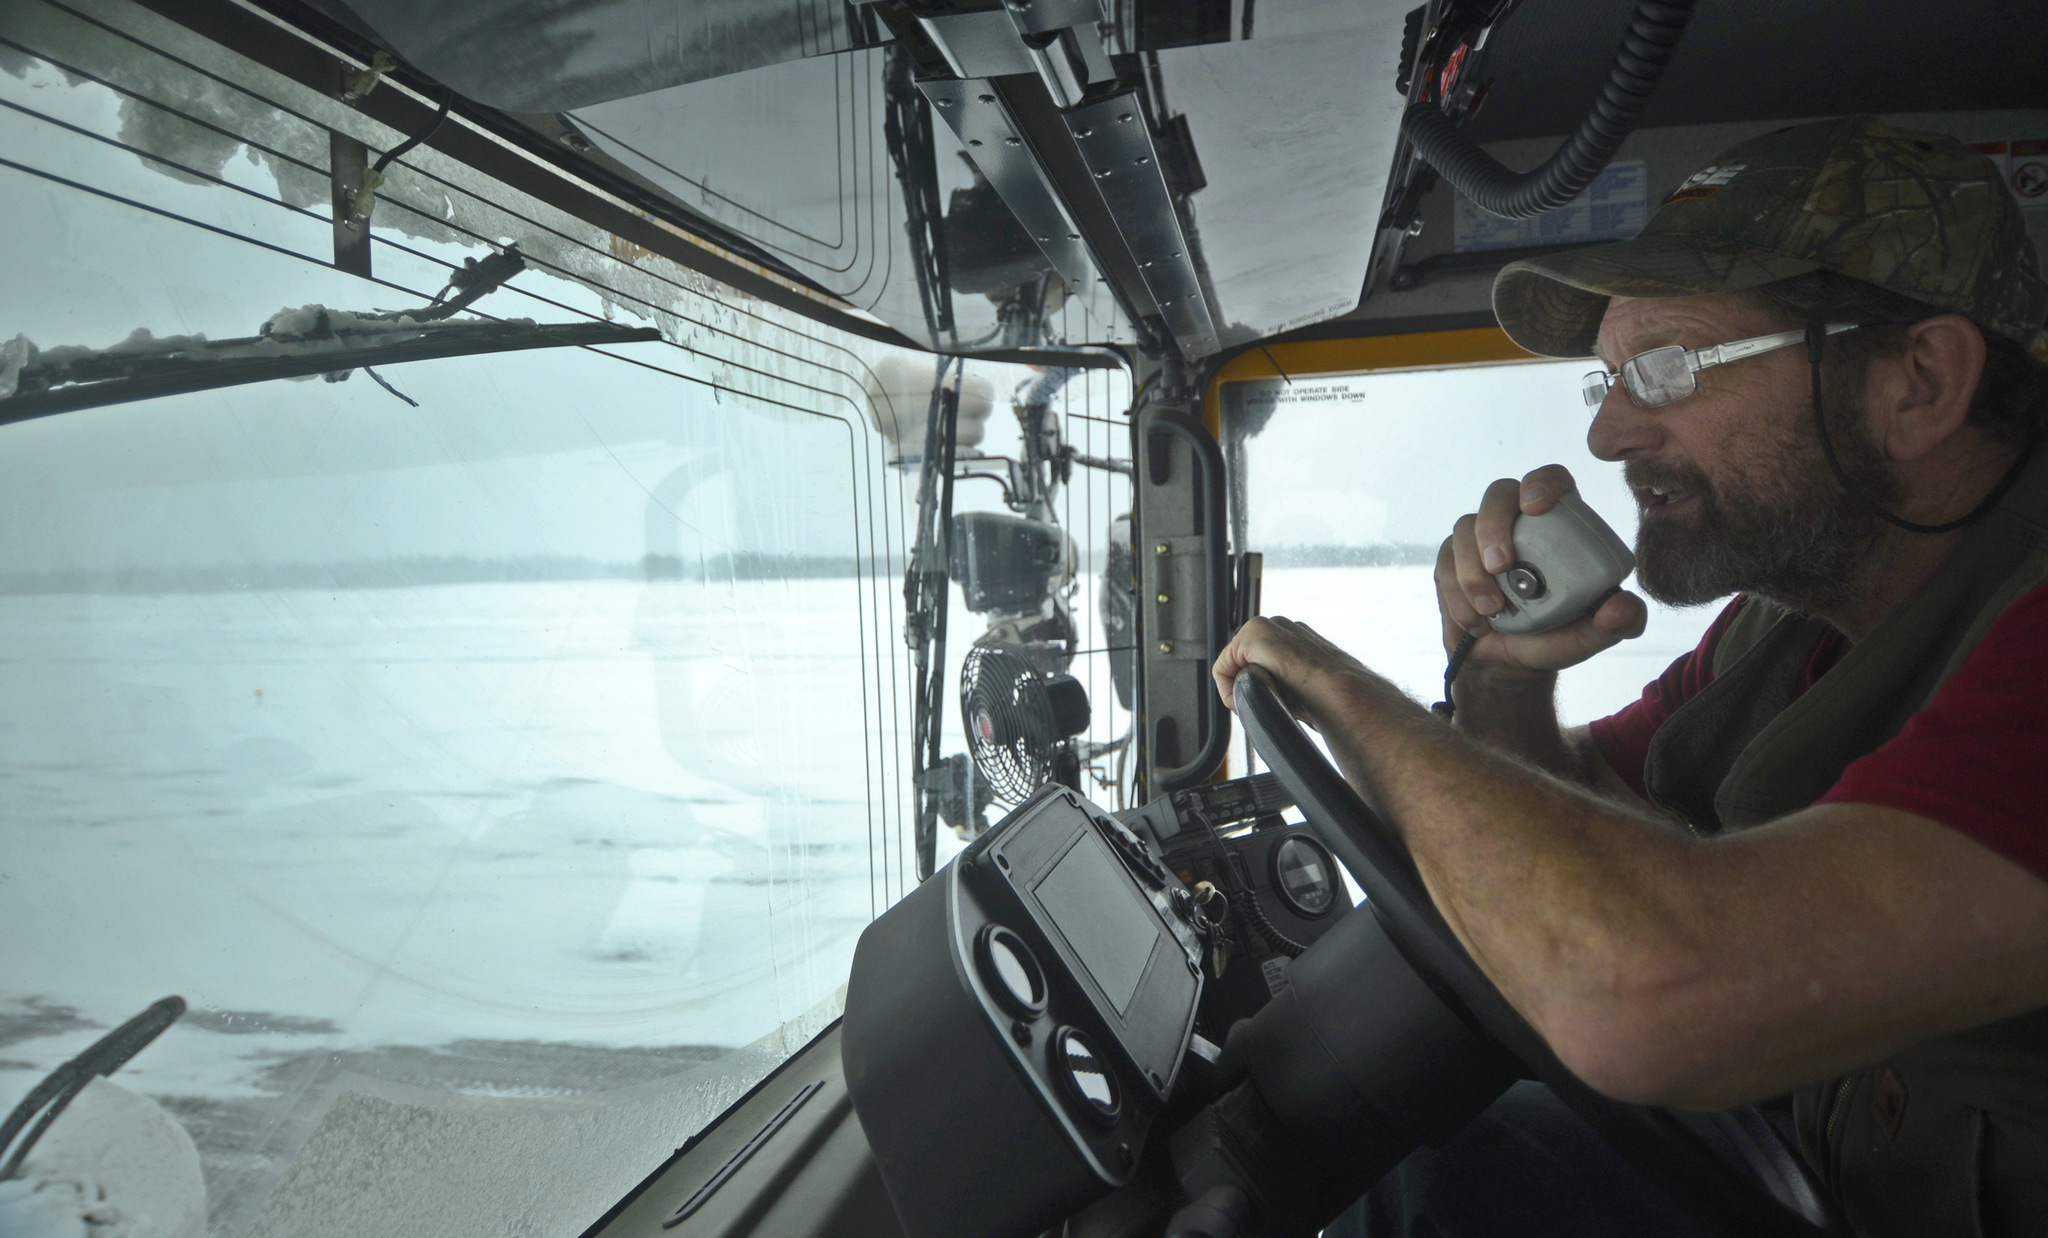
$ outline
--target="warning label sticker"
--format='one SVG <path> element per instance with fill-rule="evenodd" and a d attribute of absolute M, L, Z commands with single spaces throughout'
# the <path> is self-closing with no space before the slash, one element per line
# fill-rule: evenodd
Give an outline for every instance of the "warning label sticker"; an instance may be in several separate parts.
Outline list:
<path fill-rule="evenodd" d="M 2023 209 L 2048 210 L 2048 137 L 1971 143 L 1972 148 L 1989 157 L 1996 166 Z"/>
<path fill-rule="evenodd" d="M 2008 181 L 2024 208 L 2039 209 L 2048 208 L 2048 138 L 2012 141 L 2011 164 L 2008 174 Z"/>
<path fill-rule="evenodd" d="M 1504 219 L 1481 209 L 1460 193 L 1456 196 L 1454 245 L 1457 252 L 1627 239 L 1639 232 L 1648 219 L 1647 179 L 1643 160 L 1617 162 L 1606 168 L 1582 194 L 1560 209 L 1529 219 Z"/>

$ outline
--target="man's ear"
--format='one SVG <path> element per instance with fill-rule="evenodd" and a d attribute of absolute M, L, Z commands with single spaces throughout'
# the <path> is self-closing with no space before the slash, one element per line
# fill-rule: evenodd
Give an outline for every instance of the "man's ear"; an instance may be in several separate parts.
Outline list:
<path fill-rule="evenodd" d="M 1978 327 L 1962 315 L 1942 313 L 1907 326 L 1902 350 L 1874 361 L 1866 388 L 1870 416 L 1888 459 L 1902 463 L 1922 458 L 1962 429 L 1972 408 L 1986 357 L 1986 345 Z"/>

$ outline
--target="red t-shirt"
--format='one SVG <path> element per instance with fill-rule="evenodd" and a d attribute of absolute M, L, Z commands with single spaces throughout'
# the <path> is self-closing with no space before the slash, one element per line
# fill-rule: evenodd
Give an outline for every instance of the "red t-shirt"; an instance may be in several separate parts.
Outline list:
<path fill-rule="evenodd" d="M 1961 666 L 1892 740 L 1851 764 L 1819 802 L 1854 802 L 1888 806 L 1939 821 L 2048 880 L 2048 631 L 2048 584 L 2028 592 L 1999 618 Z M 1629 706 L 1590 725 L 1601 756 L 1629 786 L 1642 795 L 1644 766 L 1652 734 L 1684 703 L 1711 681 L 1714 649 L 1743 602 L 1739 597 L 1714 621 L 1695 650 L 1677 660 Z M 1796 690 L 1801 693 L 1837 662 L 1848 646 L 1832 628 L 1816 645 Z"/>

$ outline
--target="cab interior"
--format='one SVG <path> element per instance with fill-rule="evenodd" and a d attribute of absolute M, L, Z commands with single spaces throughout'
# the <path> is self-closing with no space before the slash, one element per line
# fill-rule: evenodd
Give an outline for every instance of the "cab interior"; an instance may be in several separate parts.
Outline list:
<path fill-rule="evenodd" d="M 1430 575 L 1438 542 L 1487 481 L 1557 459 L 1624 534 L 1634 501 L 1585 451 L 1580 363 L 1529 356 L 1494 325 L 1489 282 L 1506 261 L 1631 236 L 1664 197 L 1732 143 L 1807 119 L 1863 112 L 1979 145 L 2011 179 L 2037 251 L 2048 249 L 2048 17 L 2030 5 L 1632 0 L 930 0 L 400 3 L 396 0 L 12 0 L 0 9 L 0 478 L 9 536 L 0 548 L 0 938 L 10 942 L 0 1017 L 0 1230 L 115 1235 L 1110 1235 L 1315 1233 L 1408 1148 L 1444 1137 L 1506 1080 L 1547 1068 L 1436 963 L 1399 856 L 1332 840 L 1321 818 L 1372 816 L 1281 732 L 1224 710 L 1208 668 L 1236 626 L 1257 613 L 1302 617 L 1428 702 L 1445 667 Z M 1674 32 L 1638 114 L 1568 204 L 1513 219 L 1480 208 L 1418 154 L 1403 115 L 1426 106 L 1511 172 L 1539 167 L 1583 126 L 1642 21 Z M 1612 1113 L 1612 1128 L 1719 1233 L 1841 1233 L 1811 1189 L 1760 1144 L 1739 1175 L 1668 1114 Z M 1222 1155 L 1248 1071 L 1276 1096 L 1309 1024 L 1281 1026 L 1320 994 L 1370 1042 L 1333 1069 L 1396 1116 L 1296 1110 L 1262 1117 L 1352 1163 L 1262 1176 Z M 1563 679 L 1568 722 L 1612 712 L 1697 640 L 1711 614 L 1657 610 L 1646 639 Z M 1187 907 L 1200 882 L 1235 898 L 1235 937 Z M 1028 850 L 1055 833 L 1093 876 Z M 1152 955 L 1115 957 L 1139 921 Z"/>

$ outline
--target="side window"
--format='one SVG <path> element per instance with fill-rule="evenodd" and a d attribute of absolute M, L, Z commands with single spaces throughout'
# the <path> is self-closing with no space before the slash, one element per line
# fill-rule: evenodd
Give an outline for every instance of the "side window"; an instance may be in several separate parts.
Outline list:
<path fill-rule="evenodd" d="M 1475 509 L 1487 484 L 1553 462 L 1569 467 L 1588 503 L 1632 543 L 1637 515 L 1618 465 L 1596 460 L 1586 446 L 1587 415 L 1578 388 L 1588 362 L 1556 362 L 1236 382 L 1223 389 L 1226 435 L 1236 456 L 1243 545 L 1266 555 L 1262 611 L 1304 620 L 1426 703 L 1441 699 L 1445 658 L 1432 574 L 1438 550 L 1458 516 Z M 1652 603 L 1647 633 L 1562 674 L 1558 709 L 1567 726 L 1582 723 L 1620 709 L 1677 657 L 1695 646 L 1718 607 L 1677 610 Z"/>

